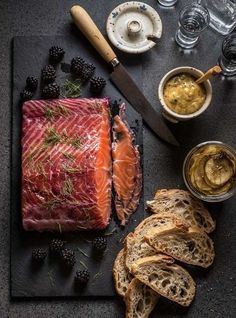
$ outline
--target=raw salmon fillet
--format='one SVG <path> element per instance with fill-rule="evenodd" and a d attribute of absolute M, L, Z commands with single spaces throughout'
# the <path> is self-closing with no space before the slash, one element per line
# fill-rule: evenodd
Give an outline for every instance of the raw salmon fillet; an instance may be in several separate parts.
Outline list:
<path fill-rule="evenodd" d="M 134 213 L 138 206 L 142 188 L 142 175 L 140 163 L 140 155 L 138 149 L 138 147 L 133 144 L 133 136 L 124 118 L 125 106 L 123 103 L 120 108 L 120 114 L 114 117 L 113 132 L 112 154 L 113 162 L 113 183 L 116 194 L 115 197 L 115 204 L 117 216 L 121 223 L 121 225 L 125 225 L 132 214 Z"/>
<path fill-rule="evenodd" d="M 35 100 L 24 102 L 23 107 L 22 150 L 22 206 L 23 228 L 28 231 L 71 231 L 83 229 L 104 229 L 108 224 L 111 211 L 111 186 L 112 182 L 111 171 L 111 150 L 109 105 L 107 99 L 68 99 L 57 100 Z"/>

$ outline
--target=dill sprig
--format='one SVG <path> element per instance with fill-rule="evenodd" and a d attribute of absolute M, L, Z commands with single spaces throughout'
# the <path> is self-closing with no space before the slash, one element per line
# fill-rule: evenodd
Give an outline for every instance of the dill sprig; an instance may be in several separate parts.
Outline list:
<path fill-rule="evenodd" d="M 67 152 L 63 152 L 64 157 L 69 160 L 74 160 L 74 156 L 71 154 Z"/>
<path fill-rule="evenodd" d="M 98 279 L 104 274 L 102 272 L 98 272 L 93 276 L 92 280 L 92 284 L 94 284 L 96 279 Z"/>
<path fill-rule="evenodd" d="M 66 179 L 63 186 L 62 191 L 63 195 L 68 196 L 70 196 L 72 194 L 73 190 L 73 183 L 71 179 Z"/>
<path fill-rule="evenodd" d="M 55 207 L 55 205 L 57 205 L 61 203 L 61 200 L 57 199 L 52 199 L 48 201 L 47 201 L 42 204 L 42 207 L 47 209 L 51 209 Z"/>
<path fill-rule="evenodd" d="M 116 231 L 117 233 L 117 228 L 115 227 L 109 232 L 104 233 L 104 236 L 110 236 L 113 235 Z"/>
<path fill-rule="evenodd" d="M 86 257 L 89 258 L 89 255 L 81 249 L 78 247 L 77 246 L 77 250 Z"/>
<path fill-rule="evenodd" d="M 60 104 L 57 105 L 53 107 L 49 106 L 46 107 L 45 112 L 45 117 L 49 120 L 50 120 L 55 117 L 62 116 L 66 116 L 68 113 L 68 109 L 65 108 L 64 105 Z"/>
<path fill-rule="evenodd" d="M 65 172 L 70 173 L 77 173 L 81 171 L 81 169 L 68 166 L 64 166 L 63 168 Z"/>
<path fill-rule="evenodd" d="M 55 128 L 51 127 L 47 129 L 46 134 L 47 134 L 44 141 L 45 145 L 55 145 L 61 141 L 61 139 L 60 135 L 56 132 Z"/>
<path fill-rule="evenodd" d="M 62 92 L 63 92 L 62 96 L 64 97 L 71 98 L 75 98 L 80 96 L 81 94 L 81 83 L 77 80 L 73 81 L 66 79 L 66 80 L 63 86 L 62 87 Z"/>
<path fill-rule="evenodd" d="M 53 274 L 52 270 L 48 271 L 47 275 L 48 273 L 48 277 L 52 286 L 56 285 L 55 284 L 55 280 L 52 274 Z"/>
<path fill-rule="evenodd" d="M 88 269 L 88 267 L 83 261 L 79 261 L 80 264 L 86 269 Z"/>
<path fill-rule="evenodd" d="M 82 145 L 81 138 L 77 137 L 73 137 L 75 138 L 71 138 L 70 140 L 71 146 L 72 144 L 75 148 L 79 149 Z"/>

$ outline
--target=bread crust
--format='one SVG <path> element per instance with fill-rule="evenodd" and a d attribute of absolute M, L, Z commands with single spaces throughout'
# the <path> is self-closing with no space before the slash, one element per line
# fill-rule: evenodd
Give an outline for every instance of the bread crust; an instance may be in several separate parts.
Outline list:
<path fill-rule="evenodd" d="M 206 233 L 196 228 L 186 228 L 178 226 L 173 224 L 170 224 L 165 227 L 160 229 L 156 228 L 151 230 L 145 235 L 145 239 L 156 251 L 160 253 L 164 253 L 182 262 L 189 264 L 206 268 L 210 266 L 213 263 L 215 255 L 214 247 L 214 243 Z"/>
<path fill-rule="evenodd" d="M 116 292 L 122 297 L 124 297 L 128 289 L 129 283 L 131 282 L 132 278 L 132 276 L 128 270 L 125 265 L 125 251 L 123 248 L 118 254 L 115 260 L 113 267 L 113 275 L 115 286 Z"/>
<path fill-rule="evenodd" d="M 142 282 L 147 285 L 159 294 L 183 306 L 189 306 L 193 300 L 195 295 L 196 287 L 195 283 L 191 276 L 185 269 L 178 265 L 174 263 L 174 259 L 166 255 L 160 254 L 159 255 L 148 257 L 138 260 L 132 266 L 132 274 Z"/>
<path fill-rule="evenodd" d="M 147 208 L 153 213 L 160 214 L 164 212 L 171 213 L 175 215 L 179 215 L 185 218 L 191 225 L 191 226 L 195 226 L 207 233 L 211 233 L 215 228 L 216 225 L 209 212 L 204 206 L 202 202 L 198 199 L 192 196 L 190 192 L 184 190 L 178 189 L 162 189 L 157 191 L 153 200 L 147 201 Z"/>
<path fill-rule="evenodd" d="M 125 300 L 126 308 L 126 318 L 148 318 L 150 314 L 156 305 L 160 297 L 160 295 L 158 294 L 148 286 L 144 284 L 136 278 L 133 278 L 129 286 L 124 299 Z"/>

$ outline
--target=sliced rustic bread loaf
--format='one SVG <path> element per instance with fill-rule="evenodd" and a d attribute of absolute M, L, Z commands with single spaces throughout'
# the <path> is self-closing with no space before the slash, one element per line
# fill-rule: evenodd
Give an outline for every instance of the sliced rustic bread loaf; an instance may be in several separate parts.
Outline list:
<path fill-rule="evenodd" d="M 205 232 L 195 228 L 180 227 L 174 224 L 169 224 L 164 227 L 151 230 L 145 235 L 145 238 L 149 244 L 159 252 L 164 253 L 178 260 L 189 264 L 194 265 L 200 266 L 206 268 L 210 266 L 213 262 L 215 255 L 213 242 Z"/>
<path fill-rule="evenodd" d="M 158 301 L 160 297 L 155 291 L 148 286 L 144 284 L 140 281 L 138 279 L 134 278 L 129 285 L 128 289 L 125 296 L 126 310 L 126 318 L 148 318 Z"/>
<path fill-rule="evenodd" d="M 123 297 L 124 297 L 128 289 L 129 283 L 131 282 L 132 278 L 132 276 L 128 270 L 125 265 L 125 252 L 123 248 L 118 254 L 115 260 L 113 268 L 113 274 L 115 285 L 116 290 L 119 295 Z"/>
<path fill-rule="evenodd" d="M 131 272 L 131 267 L 133 262 L 140 258 L 145 257 L 151 256 L 156 254 L 156 250 L 152 247 L 145 241 L 144 236 L 152 229 L 159 229 L 168 225 L 168 224 L 172 224 L 180 226 L 189 227 L 189 224 L 182 218 L 174 215 L 170 213 L 164 213 L 160 215 L 159 214 L 155 214 L 145 219 L 136 227 L 135 231 L 127 236 L 125 240 L 125 253 L 126 257 L 125 262 L 127 267 Z"/>
<path fill-rule="evenodd" d="M 154 199 L 155 200 L 147 201 L 147 206 L 150 211 L 154 213 L 161 214 L 159 213 L 167 212 L 182 216 L 193 226 L 198 227 L 208 233 L 212 232 L 215 228 L 215 223 L 212 218 L 210 214 L 201 201 L 191 195 L 188 191 L 178 189 L 174 189 L 166 190 L 168 189 L 163 189 L 156 192 Z"/>
<path fill-rule="evenodd" d="M 164 255 L 160 254 L 159 255 L 148 257 L 141 259 L 137 260 L 132 266 L 132 274 L 142 282 L 150 287 L 159 294 L 167 298 L 184 306 L 189 306 L 191 303 L 195 295 L 195 283 L 189 273 L 179 265 L 174 264 L 174 258 Z"/>

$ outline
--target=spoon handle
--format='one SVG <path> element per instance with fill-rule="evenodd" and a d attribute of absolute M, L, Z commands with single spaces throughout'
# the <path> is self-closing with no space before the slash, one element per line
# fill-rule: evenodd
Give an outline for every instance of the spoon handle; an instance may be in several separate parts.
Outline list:
<path fill-rule="evenodd" d="M 217 65 L 211 68 L 204 74 L 199 78 L 196 81 L 197 84 L 199 84 L 209 79 L 212 75 L 216 75 L 222 72 L 222 70 L 219 65 Z"/>

